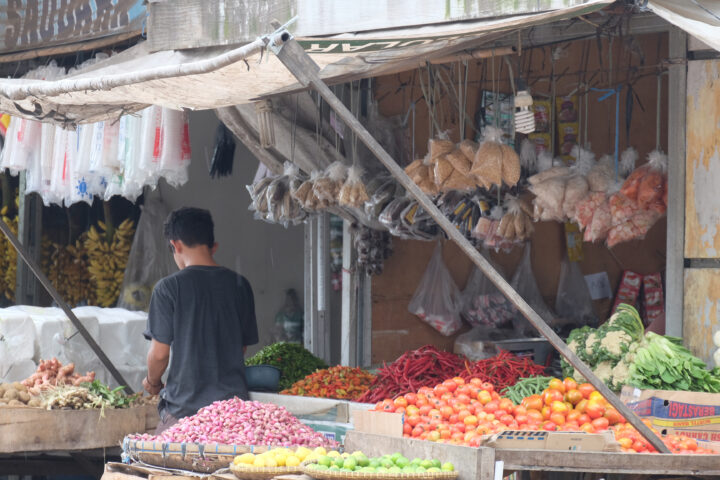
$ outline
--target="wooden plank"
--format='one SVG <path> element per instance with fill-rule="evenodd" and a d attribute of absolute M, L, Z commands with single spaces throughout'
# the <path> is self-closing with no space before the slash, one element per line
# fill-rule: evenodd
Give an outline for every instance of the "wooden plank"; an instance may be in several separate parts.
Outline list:
<path fill-rule="evenodd" d="M 713 335 L 720 327 L 720 319 L 718 315 L 720 311 L 720 269 L 686 269 L 685 274 L 685 298 L 683 315 L 684 319 L 683 338 L 686 345 L 695 355 L 712 365 L 712 355 L 716 347 L 713 343 Z"/>
<path fill-rule="evenodd" d="M 685 214 L 685 156 L 686 96 L 677 92 L 686 92 L 687 66 L 683 63 L 669 66 L 668 96 L 668 148 L 669 156 L 668 175 L 667 246 L 666 269 L 666 334 L 680 337 L 683 330 L 683 320 L 682 311 L 684 286 Z M 687 57 L 687 34 L 674 26 L 669 34 L 669 53 L 671 58 L 677 58 L 681 61 Z"/>
<path fill-rule="evenodd" d="M 286 31 L 271 41 L 282 43 L 282 48 L 276 54 L 280 60 L 301 83 L 312 86 L 323 98 L 343 121 L 373 153 L 406 190 L 446 233 L 468 256 L 493 283 L 500 291 L 556 349 L 575 368 L 660 452 L 669 454 L 669 450 L 658 436 L 653 433 L 601 380 L 597 378 L 589 367 L 577 357 L 554 331 L 510 285 L 441 212 L 428 196 L 423 193 L 404 171 L 322 81 L 318 75 L 319 68 Z"/>
<path fill-rule="evenodd" d="M 592 472 L 612 474 L 678 475 L 720 475 L 720 455 L 679 455 L 616 453 L 565 451 L 531 450 L 515 450 L 495 449 L 495 460 L 503 460 L 505 471 L 541 471 Z"/>
<path fill-rule="evenodd" d="M 720 128 L 718 121 L 720 117 L 720 60 L 704 60 L 688 62 L 687 85 L 686 175 L 685 216 L 685 258 L 714 258 L 720 256 L 720 197 L 717 193 L 717 187 L 720 183 L 720 137 L 717 133 Z"/>
<path fill-rule="evenodd" d="M 0 453 L 31 452 L 64 450 L 73 451 L 118 446 L 127 434 L 145 432 L 146 416 L 142 408 L 94 410 L 48 410 L 29 408 L 6 408 L 0 408 Z"/>

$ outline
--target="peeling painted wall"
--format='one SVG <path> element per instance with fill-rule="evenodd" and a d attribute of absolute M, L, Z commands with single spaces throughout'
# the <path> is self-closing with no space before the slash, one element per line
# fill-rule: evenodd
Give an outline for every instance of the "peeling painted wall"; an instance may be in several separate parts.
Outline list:
<path fill-rule="evenodd" d="M 714 333 L 720 330 L 720 269 L 686 269 L 685 274 L 684 324 L 683 335 L 686 346 L 696 355 L 712 366 L 712 355 L 715 349 L 712 338 Z"/>
<path fill-rule="evenodd" d="M 720 196 L 718 190 L 720 183 L 720 60 L 689 62 L 687 80 L 687 128 L 685 254 L 686 258 L 714 258 L 720 256 Z"/>

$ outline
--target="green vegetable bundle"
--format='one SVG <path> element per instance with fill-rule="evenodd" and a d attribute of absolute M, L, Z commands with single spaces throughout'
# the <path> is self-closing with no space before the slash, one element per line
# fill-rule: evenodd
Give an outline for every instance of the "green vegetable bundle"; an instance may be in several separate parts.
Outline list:
<path fill-rule="evenodd" d="M 567 340 L 569 348 L 590 367 L 594 374 L 612 389 L 618 392 L 625 384 L 640 388 L 646 388 L 664 390 L 674 390 L 720 392 L 720 378 L 716 373 L 707 370 L 706 364 L 690 353 L 682 344 L 682 340 L 650 333 L 644 334 L 644 326 L 636 309 L 626 304 L 620 304 L 610 320 L 597 329 L 586 327 L 573 330 Z M 563 373 L 579 381 L 585 380 L 569 363 L 562 359 Z"/>
<path fill-rule="evenodd" d="M 299 344 L 283 342 L 279 342 L 265 347 L 253 356 L 245 360 L 246 365 L 270 365 L 276 367 L 281 370 L 281 375 L 279 383 L 280 389 L 288 389 L 296 382 L 304 378 L 319 369 L 324 369 L 329 367 L 323 360 L 318 358 Z"/>
<path fill-rule="evenodd" d="M 517 405 L 521 404 L 523 399 L 532 395 L 540 394 L 547 388 L 552 377 L 536 376 L 519 379 L 514 385 L 512 385 L 507 387 L 499 393 L 511 400 Z"/>
<path fill-rule="evenodd" d="M 636 352 L 635 359 L 630 368 L 630 384 L 639 388 L 669 390 L 699 391 L 714 393 L 720 393 L 720 378 L 713 371 L 709 371 L 703 361 L 692 355 L 690 351 L 682 345 L 682 339 L 674 337 L 663 336 L 650 332 L 645 335 L 645 343 Z"/>

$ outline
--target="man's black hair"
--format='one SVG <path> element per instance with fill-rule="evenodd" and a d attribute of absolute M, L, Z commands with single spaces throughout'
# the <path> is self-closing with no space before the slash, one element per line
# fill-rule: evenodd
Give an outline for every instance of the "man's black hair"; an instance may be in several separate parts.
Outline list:
<path fill-rule="evenodd" d="M 215 243 L 214 236 L 214 224 L 209 210 L 190 207 L 182 207 L 171 212 L 164 224 L 164 235 L 167 240 L 179 240 L 189 247 L 194 247 L 200 245 L 205 245 L 212 249 Z"/>

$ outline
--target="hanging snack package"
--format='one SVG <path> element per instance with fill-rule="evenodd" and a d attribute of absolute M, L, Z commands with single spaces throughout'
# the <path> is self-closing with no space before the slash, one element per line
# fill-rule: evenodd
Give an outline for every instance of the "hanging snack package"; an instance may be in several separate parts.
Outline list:
<path fill-rule="evenodd" d="M 312 171 L 310 179 L 305 179 L 298 183 L 293 183 L 291 186 L 291 195 L 304 209 L 315 209 L 311 206 L 314 204 L 314 196 L 313 189 L 314 179 L 320 175 L 320 171 Z"/>
<path fill-rule="evenodd" d="M 535 229 L 531 217 L 531 209 L 527 202 L 517 197 L 507 194 L 504 203 L 507 209 L 498 226 L 497 234 L 509 242 L 514 243 L 521 243 L 529 239 Z"/>
<path fill-rule="evenodd" d="M 587 325 L 594 326 L 598 324 L 598 319 L 595 313 L 591 296 L 583 274 L 579 267 L 579 263 L 570 261 L 566 256 L 561 263 L 560 272 L 560 277 L 555 304 L 555 312 L 562 318 L 579 327 Z"/>
<path fill-rule="evenodd" d="M 141 147 L 142 125 L 142 118 L 132 116 L 127 116 L 126 128 L 124 138 L 124 167 L 123 174 L 122 195 L 134 202 L 142 193 L 144 184 L 142 180 L 144 176 L 140 170 L 140 160 L 139 156 Z"/>
<path fill-rule="evenodd" d="M 476 267 L 474 267 L 467 284 L 461 295 L 461 317 L 472 326 L 501 327 L 505 326 L 512 321 L 517 312 L 514 307 L 489 279 L 486 275 Z M 504 276 L 499 267 L 489 260 L 488 254 L 484 251 L 483 255 L 496 270 Z"/>
<path fill-rule="evenodd" d="M 639 183 L 637 195 L 637 203 L 640 208 L 646 210 L 651 209 L 659 213 L 665 213 L 667 206 L 664 199 L 667 188 L 667 168 L 668 160 L 667 155 L 657 150 L 652 152 L 648 156 L 648 162 L 644 167 L 648 170 Z"/>
<path fill-rule="evenodd" d="M 476 155 L 479 148 L 479 144 L 471 140 L 465 139 L 457 146 L 460 151 L 466 158 L 468 162 L 468 170 L 462 172 L 467 174 L 474 161 Z"/>
<path fill-rule="evenodd" d="M 53 164 L 54 139 L 56 130 L 56 126 L 48 123 L 43 122 L 41 132 L 40 164 L 41 184 L 38 192 L 42 199 L 45 206 L 50 206 L 50 192 L 52 180 Z"/>
<path fill-rule="evenodd" d="M 341 206 L 345 206 L 357 208 L 363 208 L 364 205 L 369 199 L 365 186 L 362 180 L 362 169 L 358 166 L 353 166 L 348 169 L 348 176 L 339 193 L 339 203 Z"/>
<path fill-rule="evenodd" d="M 620 225 L 629 221 L 639 210 L 637 204 L 622 193 L 618 192 L 610 196 L 608 202 L 609 202 L 612 218 L 612 225 Z"/>
<path fill-rule="evenodd" d="M 608 233 L 612 227 L 612 216 L 609 202 L 606 200 L 601 203 L 595 210 L 591 221 L 584 233 L 584 241 L 589 242 L 598 242 L 606 239 Z"/>
<path fill-rule="evenodd" d="M 531 244 L 527 242 L 523 257 L 511 281 L 511 285 L 520 295 L 535 311 L 546 323 L 551 324 L 555 321 L 555 316 L 546 305 L 538 286 L 532 269 L 531 256 Z M 514 329 L 519 336 L 537 336 L 537 331 L 521 313 L 517 312 L 512 321 Z"/>
<path fill-rule="evenodd" d="M 472 163 L 459 147 L 458 148 L 447 154 L 446 154 L 445 158 L 449 163 L 453 169 L 463 175 L 469 175 Z M 468 152 L 469 154 L 473 147 L 467 147 Z"/>
<path fill-rule="evenodd" d="M 563 205 L 567 180 L 568 176 L 556 176 L 540 183 L 535 184 L 530 187 L 530 191 L 536 196 L 534 200 L 534 217 L 535 221 L 563 221 L 564 217 Z"/>
<path fill-rule="evenodd" d="M 25 170 L 29 163 L 31 155 L 40 155 L 42 124 L 39 122 L 16 117 L 11 120 L 4 148 L 2 152 L 2 161 L 0 161 L 0 166 L 4 169 L 9 169 L 13 175 L 17 175 L 21 170 Z"/>
<path fill-rule="evenodd" d="M 630 219 L 618 225 L 614 225 L 608 233 L 607 242 L 607 246 L 611 248 L 620 243 L 632 240 L 642 240 L 650 229 L 662 215 L 654 210 L 638 210 Z"/>
<path fill-rule="evenodd" d="M 605 193 L 610 187 L 613 178 L 614 172 L 613 158 L 608 155 L 604 155 L 591 168 L 587 175 L 587 181 L 590 192 L 601 192 Z"/>
<path fill-rule="evenodd" d="M 428 160 L 433 161 L 451 152 L 455 149 L 454 143 L 446 138 L 433 138 L 428 141 Z"/>
<path fill-rule="evenodd" d="M 460 316 L 461 298 L 460 292 L 442 258 L 442 245 L 438 243 L 431 259 L 417 289 L 410 302 L 408 310 L 445 336 L 450 336 L 460 330 L 462 323 Z"/>
<path fill-rule="evenodd" d="M 578 225 L 581 230 L 587 229 L 590 225 L 592 221 L 594 213 L 599 206 L 607 201 L 607 196 L 605 192 L 592 192 L 578 203 L 575 210 L 575 213 L 571 219 L 573 221 Z"/>
<path fill-rule="evenodd" d="M 139 169 L 142 173 L 138 175 L 138 179 L 145 184 L 155 188 L 160 177 L 161 169 L 161 159 L 163 146 L 162 123 L 162 108 L 158 106 L 152 106 L 141 111 L 142 120 L 141 133 L 141 147 L 139 151 Z"/>
<path fill-rule="evenodd" d="M 578 203 L 588 195 L 589 187 L 587 176 L 595 164 L 594 153 L 576 146 L 573 150 L 573 156 L 577 159 L 571 168 L 571 173 L 567 180 L 563 202 L 563 212 L 566 218 L 573 218 L 575 214 Z"/>
<path fill-rule="evenodd" d="M 74 204 L 78 202 L 84 201 L 90 205 L 92 204 L 93 192 L 91 191 L 90 164 L 93 130 L 93 124 L 85 124 L 77 126 L 77 132 L 78 138 L 76 159 L 72 166 L 70 173 L 71 190 L 70 195 L 70 202 Z"/>
<path fill-rule="evenodd" d="M 121 124 L 123 116 L 121 118 L 114 121 L 107 121 L 103 122 L 103 132 L 102 163 L 103 167 L 111 171 L 117 172 L 122 170 L 123 166 L 122 159 L 119 158 L 118 154 Z"/>
<path fill-rule="evenodd" d="M 345 182 L 347 175 L 347 168 L 341 161 L 336 161 L 329 166 L 321 176 L 314 180 L 313 191 L 318 200 L 324 205 L 329 206 L 337 205 L 341 188 Z"/>
<path fill-rule="evenodd" d="M 453 166 L 447 158 L 447 154 L 432 159 L 433 165 L 435 184 L 437 185 L 438 189 L 442 189 L 443 185 L 450 177 L 454 170 Z"/>
<path fill-rule="evenodd" d="M 369 189 L 372 192 L 368 201 L 365 202 L 364 209 L 366 215 L 372 219 L 377 219 L 385 207 L 395 196 L 399 188 L 393 179 L 379 177 L 374 179 L 370 182 Z"/>
<path fill-rule="evenodd" d="M 479 186 L 489 190 L 494 185 L 499 187 L 502 185 L 503 175 L 503 162 L 504 152 L 502 141 L 502 131 L 494 127 L 487 127 L 485 130 L 485 136 L 483 141 L 480 145 L 471 168 L 470 172 L 476 179 Z"/>

